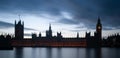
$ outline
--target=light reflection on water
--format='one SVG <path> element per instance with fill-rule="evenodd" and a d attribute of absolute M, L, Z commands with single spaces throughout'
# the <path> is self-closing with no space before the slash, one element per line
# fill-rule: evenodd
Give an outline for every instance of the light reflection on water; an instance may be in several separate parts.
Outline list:
<path fill-rule="evenodd" d="M 43 47 L 45 48 L 37 47 L 32 48 L 30 47 L 27 47 L 23 48 L 14 48 L 14 50 L 0 50 L 0 58 L 120 58 L 120 48 L 97 48 L 99 49 L 91 48 L 47 48 Z"/>

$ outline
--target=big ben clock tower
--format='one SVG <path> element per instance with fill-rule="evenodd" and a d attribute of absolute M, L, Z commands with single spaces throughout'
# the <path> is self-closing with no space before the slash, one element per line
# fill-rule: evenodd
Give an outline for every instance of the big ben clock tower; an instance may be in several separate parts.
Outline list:
<path fill-rule="evenodd" d="M 94 41 L 95 39 L 94 43 L 94 47 L 101 47 L 102 43 L 101 41 L 102 39 L 102 26 L 99 16 L 98 19 L 96 26 L 95 38 Z"/>
<path fill-rule="evenodd" d="M 96 30 L 97 34 L 100 39 L 102 38 L 102 26 L 99 16 L 98 19 L 96 27 Z"/>

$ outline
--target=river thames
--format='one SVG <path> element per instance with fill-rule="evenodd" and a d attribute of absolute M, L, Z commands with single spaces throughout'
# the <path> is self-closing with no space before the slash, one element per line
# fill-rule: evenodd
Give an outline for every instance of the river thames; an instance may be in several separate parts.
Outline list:
<path fill-rule="evenodd" d="M 91 48 L 69 48 L 65 47 L 61 48 L 50 48 L 46 47 L 48 48 L 44 47 L 32 47 L 34 48 L 30 47 L 26 47 L 22 48 L 15 48 L 12 50 L 0 50 L 0 58 L 120 58 L 120 48 L 97 48 L 99 49 Z"/>

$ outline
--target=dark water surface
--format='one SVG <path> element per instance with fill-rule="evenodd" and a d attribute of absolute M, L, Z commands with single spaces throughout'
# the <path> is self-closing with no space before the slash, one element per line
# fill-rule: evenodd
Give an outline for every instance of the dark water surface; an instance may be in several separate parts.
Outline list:
<path fill-rule="evenodd" d="M 0 50 L 0 58 L 120 58 L 120 48 L 101 48 L 97 49 L 91 48 L 47 48 L 43 47 L 45 48 L 38 47 L 34 48 L 28 47 L 24 47 L 26 48 L 15 48 L 12 50 Z"/>

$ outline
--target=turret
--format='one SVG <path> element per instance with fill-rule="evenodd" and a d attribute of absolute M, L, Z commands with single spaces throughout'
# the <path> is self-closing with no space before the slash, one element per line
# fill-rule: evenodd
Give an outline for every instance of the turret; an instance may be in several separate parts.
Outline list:
<path fill-rule="evenodd" d="M 77 31 L 77 38 L 79 38 L 79 33 Z"/>
<path fill-rule="evenodd" d="M 24 22 L 21 23 L 21 20 L 18 21 L 18 24 L 15 19 L 15 39 L 23 39 L 24 37 Z"/>

